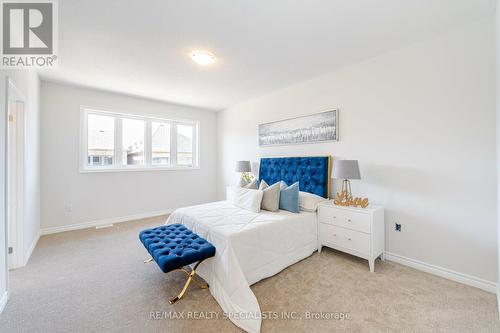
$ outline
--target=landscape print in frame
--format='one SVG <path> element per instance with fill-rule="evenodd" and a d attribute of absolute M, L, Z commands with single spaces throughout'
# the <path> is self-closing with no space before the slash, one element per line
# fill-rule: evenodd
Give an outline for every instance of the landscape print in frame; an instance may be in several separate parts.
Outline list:
<path fill-rule="evenodd" d="M 338 141 L 338 110 L 333 110 L 295 118 L 277 121 L 269 123 L 259 124 L 259 146 L 282 145 L 287 145 L 330 141 Z"/>

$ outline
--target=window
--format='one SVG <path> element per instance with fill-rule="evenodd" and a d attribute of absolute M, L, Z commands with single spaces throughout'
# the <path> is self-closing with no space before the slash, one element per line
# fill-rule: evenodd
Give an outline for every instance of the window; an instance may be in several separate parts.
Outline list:
<path fill-rule="evenodd" d="M 88 114 L 88 119 L 87 153 L 87 165 L 98 166 L 113 165 L 114 147 L 114 121 L 113 117 L 92 114 Z"/>
<path fill-rule="evenodd" d="M 182 121 L 147 117 L 107 111 L 92 108 L 82 107 L 81 115 L 81 132 L 82 142 L 81 149 L 82 153 L 81 166 L 82 171 L 162 169 L 175 169 L 196 168 L 199 164 L 198 154 L 199 152 L 198 141 L 199 123 L 192 121 Z"/>
<path fill-rule="evenodd" d="M 163 122 L 152 122 L 152 165 L 161 165 L 166 166 L 170 165 L 170 138 L 171 134 L 170 129 L 170 124 Z"/>
<path fill-rule="evenodd" d="M 144 120 L 132 119 L 122 119 L 122 165 L 144 165 Z"/>
<path fill-rule="evenodd" d="M 194 126 L 190 125 L 179 124 L 177 127 L 177 163 L 180 165 L 186 165 L 191 166 L 193 162 L 193 136 Z"/>

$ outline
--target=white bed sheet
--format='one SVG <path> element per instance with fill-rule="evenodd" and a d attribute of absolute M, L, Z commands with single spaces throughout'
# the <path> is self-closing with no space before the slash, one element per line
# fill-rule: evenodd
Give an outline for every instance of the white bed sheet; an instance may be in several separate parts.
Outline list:
<path fill-rule="evenodd" d="M 297 214 L 285 211 L 273 212 L 263 211 L 256 213 L 239 208 L 227 201 L 221 201 L 178 209 L 169 216 L 166 224 L 181 223 L 216 246 L 216 255 L 202 263 L 197 271 L 210 285 L 210 291 L 230 320 L 245 331 L 253 333 L 260 332 L 261 316 L 259 304 L 250 287 L 254 283 L 276 274 L 285 268 L 311 255 L 317 248 L 317 234 L 316 213 L 304 212 Z"/>

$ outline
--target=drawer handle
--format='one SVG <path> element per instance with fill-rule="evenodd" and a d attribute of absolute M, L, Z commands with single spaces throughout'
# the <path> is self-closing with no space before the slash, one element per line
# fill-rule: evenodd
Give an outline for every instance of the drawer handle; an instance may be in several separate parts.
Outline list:
<path fill-rule="evenodd" d="M 352 222 L 351 219 L 346 220 L 349 222 Z"/>
<path fill-rule="evenodd" d="M 338 235 L 334 234 L 332 235 L 335 237 Z"/>
<path fill-rule="evenodd" d="M 351 238 L 348 238 L 349 241 L 351 241 Z"/>
<path fill-rule="evenodd" d="M 333 219 L 336 219 L 336 216 L 333 216 Z"/>

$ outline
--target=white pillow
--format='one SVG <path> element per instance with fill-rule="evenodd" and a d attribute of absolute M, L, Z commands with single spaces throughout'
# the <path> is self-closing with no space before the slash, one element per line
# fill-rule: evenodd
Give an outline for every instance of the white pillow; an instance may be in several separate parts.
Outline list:
<path fill-rule="evenodd" d="M 226 186 L 226 200 L 232 202 L 233 202 L 234 196 L 235 191 L 240 187 L 232 186 Z"/>
<path fill-rule="evenodd" d="M 234 190 L 233 204 L 236 206 L 256 213 L 260 212 L 261 204 L 263 196 L 263 191 L 259 190 L 242 188 L 238 188 Z"/>
<path fill-rule="evenodd" d="M 299 209 L 303 211 L 311 212 L 315 212 L 318 208 L 318 204 L 324 201 L 325 201 L 329 200 L 320 196 L 307 192 L 299 191 Z"/>
<path fill-rule="evenodd" d="M 259 180 L 255 179 L 254 180 L 242 187 L 249 189 L 258 189 L 259 185 L 258 186 L 258 181 Z"/>

